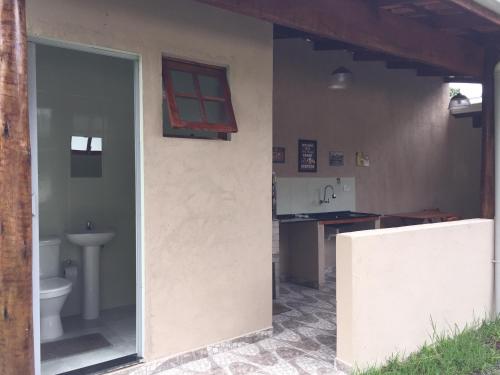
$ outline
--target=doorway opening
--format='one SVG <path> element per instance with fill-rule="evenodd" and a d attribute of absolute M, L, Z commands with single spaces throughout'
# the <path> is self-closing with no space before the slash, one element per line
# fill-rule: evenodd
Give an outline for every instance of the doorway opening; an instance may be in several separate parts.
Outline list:
<path fill-rule="evenodd" d="M 140 129 L 138 111 L 138 60 L 133 56 L 121 56 L 111 52 L 38 41 L 29 45 L 30 134 L 32 146 L 33 192 L 34 221 L 33 226 L 33 304 L 36 374 L 57 374 L 88 370 L 93 372 L 136 360 L 142 356 L 141 207 Z"/>

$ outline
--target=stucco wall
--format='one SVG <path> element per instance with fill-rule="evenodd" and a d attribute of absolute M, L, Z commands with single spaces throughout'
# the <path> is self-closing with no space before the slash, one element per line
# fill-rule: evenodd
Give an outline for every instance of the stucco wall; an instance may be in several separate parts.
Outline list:
<path fill-rule="evenodd" d="M 383 213 L 392 213 L 439 207 L 467 217 L 477 217 L 479 213 L 480 150 L 480 129 L 472 128 L 470 119 L 454 119 L 448 115 L 448 86 L 438 77 L 417 77 L 414 70 L 387 70 L 383 62 L 353 62 L 351 53 L 315 51 L 310 43 L 300 40 L 276 40 L 274 55 L 274 112 L 273 145 L 286 147 L 286 163 L 272 165 L 279 177 L 313 176 L 324 177 L 356 177 L 356 210 Z M 318 173 L 297 173 L 297 142 L 298 138 L 318 140 Z M 327 88 L 330 73 L 341 65 L 353 70 L 355 82 L 348 90 L 334 91 Z M 345 167 L 331 167 L 328 163 L 328 151 L 342 151 L 345 155 Z M 371 165 L 367 168 L 355 166 L 355 151 L 368 152 Z"/>
<path fill-rule="evenodd" d="M 447 223 L 431 224 L 342 234 L 337 237 L 337 355 L 342 361 L 362 367 L 371 364 L 382 362 L 395 353 L 408 354 L 432 338 L 434 324 L 438 333 L 449 332 L 457 326 L 461 328 L 480 319 L 491 316 L 493 308 L 493 220 L 474 219 Z"/>
<path fill-rule="evenodd" d="M 146 359 L 153 359 L 195 349 L 214 342 L 231 338 L 271 326 L 271 195 L 272 77 L 272 25 L 186 0 L 149 0 L 145 1 L 121 0 L 27 0 L 28 30 L 30 36 L 46 37 L 122 50 L 139 54 L 141 59 L 144 157 L 144 225 L 146 344 Z M 228 66 L 233 103 L 239 130 L 230 142 L 162 138 L 161 58 L 163 54 L 219 65 Z"/>

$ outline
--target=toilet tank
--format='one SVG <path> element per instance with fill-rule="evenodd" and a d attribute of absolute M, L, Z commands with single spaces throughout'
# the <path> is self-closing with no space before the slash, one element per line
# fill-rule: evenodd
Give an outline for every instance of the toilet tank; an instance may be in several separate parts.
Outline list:
<path fill-rule="evenodd" d="M 40 264 L 40 279 L 45 278 L 56 277 L 59 275 L 60 257 L 60 246 L 61 240 L 57 237 L 47 237 L 45 238 L 40 238 L 40 252 L 39 256 Z"/>

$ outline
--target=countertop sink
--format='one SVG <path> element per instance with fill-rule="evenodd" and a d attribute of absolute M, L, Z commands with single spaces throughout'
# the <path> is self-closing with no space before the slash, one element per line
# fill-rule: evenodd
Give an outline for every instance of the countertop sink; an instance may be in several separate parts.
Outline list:
<path fill-rule="evenodd" d="M 278 219 L 281 221 L 309 221 L 313 220 L 320 221 L 326 221 L 339 220 L 354 219 L 374 217 L 381 216 L 373 213 L 367 213 L 348 211 L 337 211 L 335 212 L 324 212 L 318 213 L 298 214 L 294 214 L 278 215 Z"/>

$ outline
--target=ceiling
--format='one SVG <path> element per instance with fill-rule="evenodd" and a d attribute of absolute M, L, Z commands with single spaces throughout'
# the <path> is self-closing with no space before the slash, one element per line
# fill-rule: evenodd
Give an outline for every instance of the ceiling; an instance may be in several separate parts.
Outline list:
<path fill-rule="evenodd" d="M 451 36 L 463 38 L 485 47 L 500 54 L 500 17 L 493 12 L 479 6 L 469 0 L 364 0 L 376 12 L 388 12 L 399 17 L 405 17 Z M 313 49 L 320 51 L 347 50 L 352 52 L 354 61 L 385 61 L 387 69 L 414 69 L 419 76 L 434 76 L 443 77 L 445 81 L 468 82 L 478 82 L 477 78 L 458 75 L 454 72 L 413 61 L 378 52 L 371 51 L 355 45 L 334 40 L 320 37 L 289 28 L 275 25 L 274 30 L 274 39 L 291 38 L 302 38 L 310 41 Z"/>
<path fill-rule="evenodd" d="M 491 45 L 500 50 L 500 17 L 494 17 L 493 12 L 486 12 L 492 16 L 488 18 L 483 17 L 478 14 L 466 9 L 461 2 L 457 2 L 445 0 L 377 0 L 377 5 L 379 9 L 426 24 L 431 27 L 451 34 L 469 39 L 483 45 Z"/>

